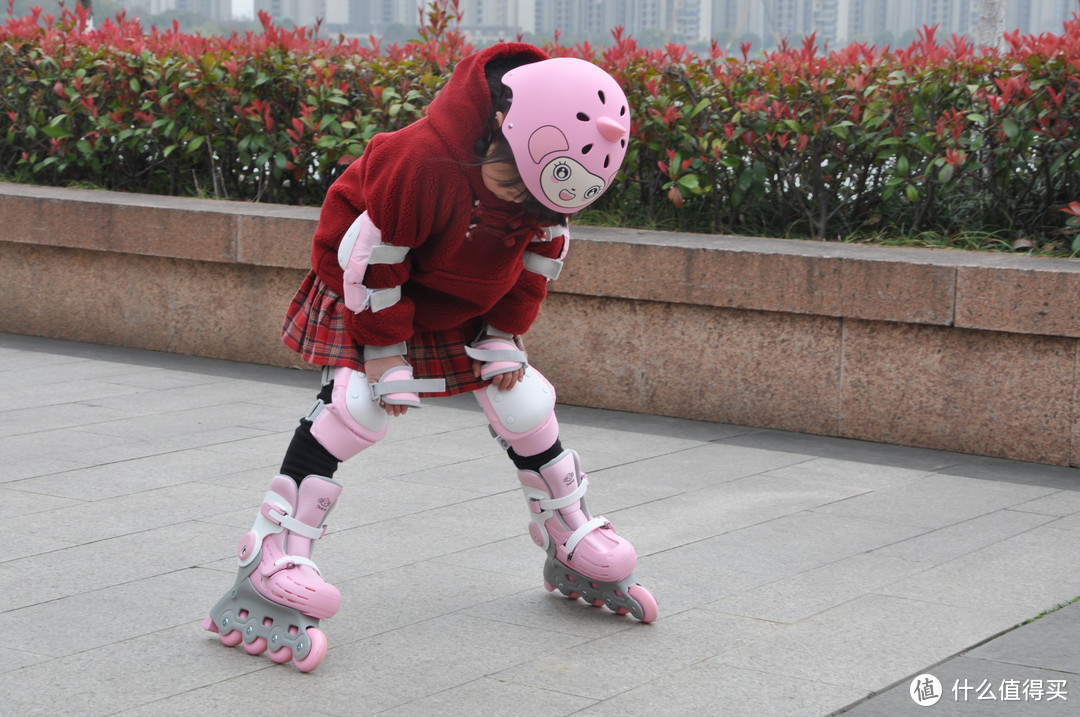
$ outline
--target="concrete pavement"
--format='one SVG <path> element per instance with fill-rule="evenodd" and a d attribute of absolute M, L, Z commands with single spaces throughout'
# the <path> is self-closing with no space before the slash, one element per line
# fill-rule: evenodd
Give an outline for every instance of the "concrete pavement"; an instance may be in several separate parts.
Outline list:
<path fill-rule="evenodd" d="M 345 597 L 340 613 L 322 624 L 331 645 L 324 664 L 309 674 L 225 647 L 200 622 L 235 576 L 234 546 L 247 530 L 298 419 L 312 404 L 319 376 L 306 372 L 0 333 L 0 692 L 4 714 L 81 715 L 656 715 L 1035 715 L 1076 714 L 1080 701 L 1079 602 L 1019 628 L 1019 624 L 1080 597 L 1080 476 L 1075 469 L 661 417 L 559 406 L 563 443 L 579 452 L 591 480 L 589 507 L 610 519 L 639 549 L 638 577 L 658 599 L 661 619 L 648 625 L 548 593 L 541 586 L 542 553 L 528 540 L 526 511 L 511 465 L 488 435 L 483 415 L 470 397 L 436 400 L 394 422 L 388 439 L 344 465 L 338 476 L 346 488 L 314 557 Z M 922 674 L 938 677 L 938 704 L 921 708 L 912 697 L 933 697 Z"/>

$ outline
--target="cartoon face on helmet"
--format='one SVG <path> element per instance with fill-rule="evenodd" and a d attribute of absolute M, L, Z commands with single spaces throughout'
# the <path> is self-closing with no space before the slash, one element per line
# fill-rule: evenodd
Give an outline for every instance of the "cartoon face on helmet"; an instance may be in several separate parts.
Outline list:
<path fill-rule="evenodd" d="M 630 127 L 629 109 L 625 94 L 612 77 L 599 67 L 578 58 L 555 58 L 525 65 L 506 72 L 501 81 L 513 91 L 513 100 L 501 128 L 510 145 L 518 171 L 526 187 L 535 198 L 550 209 L 566 214 L 576 212 L 596 200 L 609 186 L 625 156 Z"/>

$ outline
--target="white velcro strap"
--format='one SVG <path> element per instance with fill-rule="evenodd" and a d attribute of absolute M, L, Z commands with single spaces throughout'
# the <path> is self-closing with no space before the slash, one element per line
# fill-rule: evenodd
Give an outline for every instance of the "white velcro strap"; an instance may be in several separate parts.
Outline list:
<path fill-rule="evenodd" d="M 464 350 L 469 357 L 485 363 L 502 362 L 506 362 L 527 363 L 527 356 L 525 352 L 517 349 L 497 349 L 475 348 L 471 346 L 465 346 Z"/>
<path fill-rule="evenodd" d="M 567 225 L 553 225 L 546 227 L 546 241 L 550 241 L 556 238 L 566 236 L 569 234 Z"/>
<path fill-rule="evenodd" d="M 281 526 L 293 533 L 295 533 L 309 539 L 316 540 L 321 538 L 325 532 L 325 527 L 313 527 L 301 522 L 289 515 L 282 515 L 279 522 Z"/>
<path fill-rule="evenodd" d="M 563 262 L 557 259 L 547 258 L 533 252 L 526 251 L 523 257 L 524 266 L 527 271 L 543 276 L 550 280 L 556 280 L 559 276 L 563 267 Z"/>
<path fill-rule="evenodd" d="M 503 331 L 485 322 L 482 329 L 478 335 L 476 340 L 478 341 L 484 339 L 485 337 L 489 338 L 494 337 L 507 339 L 512 341 L 514 337 L 513 333 Z"/>
<path fill-rule="evenodd" d="M 401 263 L 405 258 L 409 250 L 408 247 L 397 246 L 386 244 L 379 244 L 371 247 L 368 260 L 368 264 L 394 264 Z"/>
<path fill-rule="evenodd" d="M 378 401 L 387 394 L 398 393 L 444 392 L 446 388 L 446 383 L 444 379 L 402 379 L 398 380 L 381 381 L 370 384 L 372 399 Z"/>
<path fill-rule="evenodd" d="M 578 502 L 585 495 L 588 485 L 588 480 L 586 476 L 582 476 L 581 482 L 577 489 L 566 496 L 559 498 L 555 498 L 543 499 L 536 501 L 541 510 L 545 511 L 558 510 L 565 508 Z"/>
<path fill-rule="evenodd" d="M 365 361 L 395 356 L 406 356 L 408 351 L 406 342 L 400 342 L 396 344 L 387 346 L 364 345 L 363 356 Z"/>
<path fill-rule="evenodd" d="M 368 303 L 372 311 L 375 312 L 388 308 L 398 303 L 401 297 L 401 286 L 391 288 L 370 290 L 368 296 Z"/>
<path fill-rule="evenodd" d="M 595 530 L 609 525 L 609 522 L 601 516 L 589 521 L 574 531 L 568 539 L 565 544 L 568 556 L 572 556 L 577 544 L 588 534 Z"/>

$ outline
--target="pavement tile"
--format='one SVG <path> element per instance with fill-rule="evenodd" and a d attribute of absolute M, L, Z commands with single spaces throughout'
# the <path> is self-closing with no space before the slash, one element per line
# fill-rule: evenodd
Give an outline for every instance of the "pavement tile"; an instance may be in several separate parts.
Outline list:
<path fill-rule="evenodd" d="M 639 551 L 635 574 L 657 599 L 661 615 L 651 626 L 546 591 L 514 469 L 488 434 L 485 417 L 470 395 L 431 401 L 394 423 L 386 439 L 337 471 L 345 489 L 314 558 L 343 593 L 343 609 L 323 624 L 331 649 L 313 674 L 222 646 L 201 620 L 236 577 L 234 548 L 252 520 L 300 416 L 310 409 L 320 382 L 316 373 L 0 333 L 0 539 L 6 547 L 0 561 L 0 686 L 5 714 L 34 715 L 266 714 L 264 695 L 274 695 L 274 712 L 334 715 L 742 715 L 911 714 L 910 680 L 930 670 L 950 689 L 959 680 L 1066 679 L 1077 690 L 1077 604 L 1012 628 L 1080 595 L 1074 556 L 1080 553 L 1080 474 L 1076 470 L 849 440 L 559 405 L 563 444 L 578 451 L 591 480 L 590 509 L 609 518 Z M 936 714 L 1064 715 L 1060 703 L 950 705 L 943 699 Z"/>
<path fill-rule="evenodd" d="M 849 689 L 867 689 L 890 684 L 899 675 L 908 675 L 941 658 L 943 648 L 946 655 L 953 655 L 987 636 L 1011 627 L 1007 618 L 969 606 L 964 608 L 874 594 L 869 594 L 838 605 L 829 610 L 772 632 L 753 642 L 725 653 L 721 659 L 732 666 L 830 684 Z"/>
<path fill-rule="evenodd" d="M 834 515 L 849 515 L 932 528 L 943 527 L 1004 508 L 1011 507 L 1054 493 L 1055 489 L 1037 485 L 1028 485 L 937 474 L 928 474 L 902 485 L 869 492 L 840 501 L 822 509 Z"/>

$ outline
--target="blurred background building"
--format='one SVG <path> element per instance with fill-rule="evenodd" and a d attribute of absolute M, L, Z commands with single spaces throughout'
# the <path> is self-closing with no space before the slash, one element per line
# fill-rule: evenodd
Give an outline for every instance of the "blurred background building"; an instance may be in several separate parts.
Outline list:
<path fill-rule="evenodd" d="M 537 42 L 552 38 L 557 30 L 564 44 L 586 41 L 604 45 L 611 40 L 611 29 L 620 26 L 639 43 L 653 47 L 672 42 L 705 48 L 713 39 L 729 50 L 748 42 L 758 49 L 775 46 L 782 37 L 796 42 L 814 32 L 820 45 L 835 47 L 856 41 L 905 46 L 922 26 L 938 26 L 938 37 L 944 39 L 954 34 L 975 38 L 982 0 L 460 0 L 463 28 L 475 45 L 482 46 L 500 40 L 522 39 Z M 116 6 L 160 25 L 163 18 L 202 16 L 222 24 L 255 17 L 258 11 L 265 11 L 280 24 L 314 26 L 318 21 L 325 32 L 360 36 L 375 35 L 393 43 L 415 38 L 420 14 L 430 0 L 94 0 L 95 11 L 107 13 Z M 1023 34 L 1061 31 L 1063 22 L 1080 11 L 1080 0 L 1005 0 L 1005 31 L 1020 30 Z M 48 4 L 31 0 L 15 0 L 17 6 L 27 3 Z"/>

